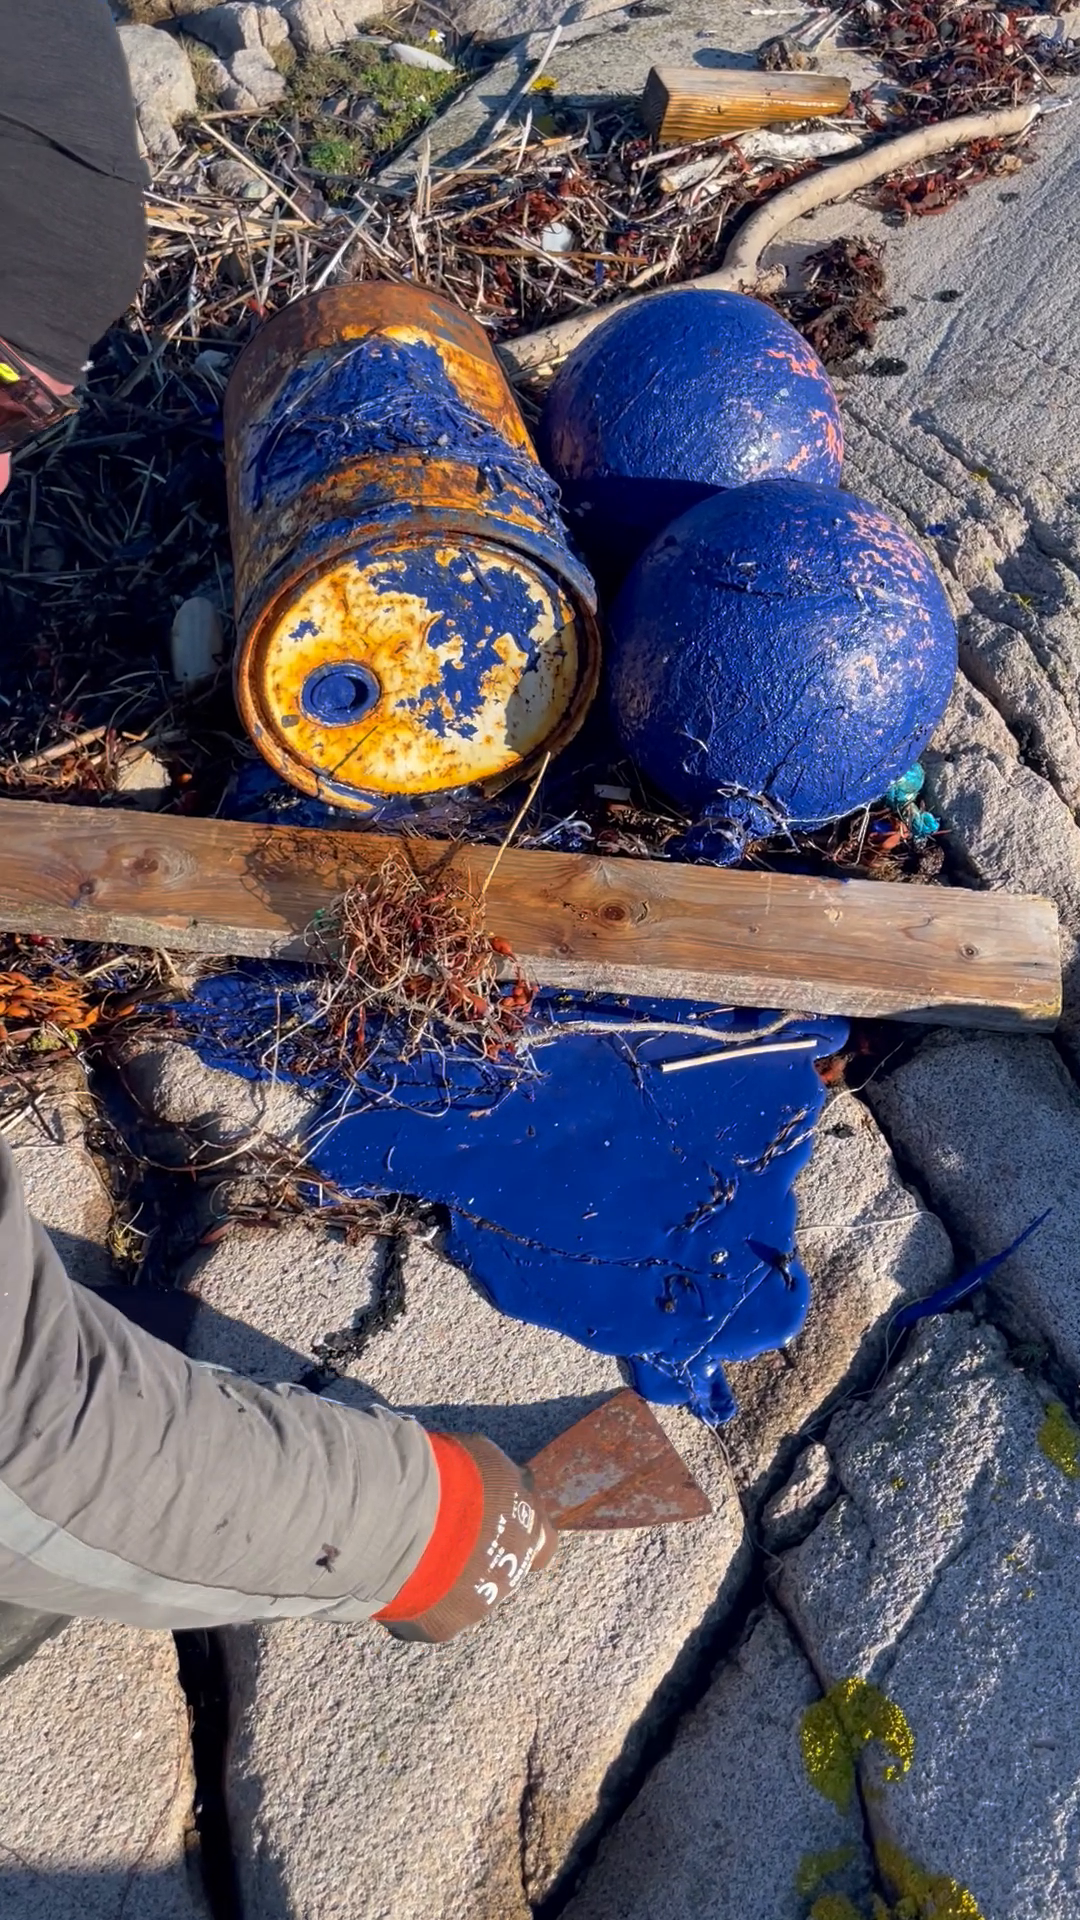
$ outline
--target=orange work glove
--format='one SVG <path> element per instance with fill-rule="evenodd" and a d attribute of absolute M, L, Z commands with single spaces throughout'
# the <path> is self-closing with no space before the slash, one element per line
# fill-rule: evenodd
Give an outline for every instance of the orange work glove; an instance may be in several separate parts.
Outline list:
<path fill-rule="evenodd" d="M 546 1567 L 556 1550 L 557 1533 L 538 1504 L 523 1470 L 483 1435 L 454 1436 L 429 1434 L 440 1476 L 440 1500 L 433 1533 L 418 1564 L 397 1595 L 373 1617 L 398 1638 L 440 1643 L 481 1622 L 495 1605 L 516 1591 L 528 1573 Z"/>

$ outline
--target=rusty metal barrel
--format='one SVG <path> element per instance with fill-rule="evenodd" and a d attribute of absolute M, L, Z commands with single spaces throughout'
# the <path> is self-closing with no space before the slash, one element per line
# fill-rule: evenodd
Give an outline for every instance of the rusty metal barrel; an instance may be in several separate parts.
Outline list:
<path fill-rule="evenodd" d="M 266 760 L 291 784 L 334 805 L 388 817 L 438 796 L 493 793 L 560 749 L 578 729 L 595 691 L 600 663 L 593 583 L 569 546 L 559 514 L 557 489 L 539 465 L 516 403 L 483 330 L 454 304 L 424 289 L 368 282 L 310 295 L 272 317 L 243 351 L 226 392 L 225 429 L 238 630 L 236 694 L 244 724 Z"/>

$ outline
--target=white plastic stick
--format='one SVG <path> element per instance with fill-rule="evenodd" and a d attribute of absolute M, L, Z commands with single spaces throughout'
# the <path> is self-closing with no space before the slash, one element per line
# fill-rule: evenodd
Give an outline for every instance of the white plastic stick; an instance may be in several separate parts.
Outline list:
<path fill-rule="evenodd" d="M 727 1061 L 739 1061 L 755 1056 L 813 1049 L 820 1045 L 820 1040 L 814 1036 L 795 1040 L 775 1042 L 739 1048 L 734 1048 L 675 1059 L 659 1063 L 659 1072 L 671 1073 Z"/>

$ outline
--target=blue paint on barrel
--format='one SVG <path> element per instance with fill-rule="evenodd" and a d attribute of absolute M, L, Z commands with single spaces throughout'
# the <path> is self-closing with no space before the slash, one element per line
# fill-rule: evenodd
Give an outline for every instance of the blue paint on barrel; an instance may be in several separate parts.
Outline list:
<path fill-rule="evenodd" d="M 443 360 L 433 346 L 423 341 L 405 343 L 375 335 L 308 360 L 291 371 L 272 410 L 252 427 L 242 474 L 242 499 L 250 512 L 292 496 L 345 464 L 377 455 L 410 452 L 465 460 L 477 467 L 479 503 L 494 506 L 516 490 L 546 509 L 554 539 L 565 544 L 558 516 L 558 486 L 520 448 L 513 447 L 485 417 L 468 406 L 453 386 Z"/>
<path fill-rule="evenodd" d="M 644 776 L 679 808 L 715 822 L 712 844 L 695 850 L 711 859 L 736 858 L 746 840 L 789 824 L 813 826 L 874 801 L 917 760 L 944 712 L 956 671 L 956 633 L 943 589 L 923 550 L 884 513 L 846 492 L 772 479 L 714 497 L 675 522 L 652 545 L 627 578 L 612 611 L 608 667 L 611 711 L 620 739 Z"/>
<path fill-rule="evenodd" d="M 566 1334 L 593 1350 L 627 1358 L 635 1384 L 648 1398 L 687 1406 L 712 1425 L 735 1411 L 723 1366 L 787 1344 L 803 1326 L 810 1298 L 809 1279 L 794 1254 L 794 1179 L 808 1159 L 826 1091 L 813 1062 L 844 1044 L 844 1021 L 793 1017 L 782 1037 L 815 1039 L 812 1050 L 752 1056 L 672 1074 L 659 1071 L 661 1061 L 725 1048 L 696 1029 L 717 1029 L 750 1042 L 775 1017 L 693 1004 L 545 994 L 535 1010 L 540 1038 L 585 1017 L 607 1031 L 569 1033 L 535 1049 L 529 1075 L 460 1051 L 404 1059 L 393 1038 L 377 1044 L 357 1090 L 349 1096 L 333 1072 L 317 1081 L 327 1100 L 311 1127 L 308 1161 L 320 1176 L 353 1195 L 406 1194 L 445 1209 L 448 1255 L 501 1312 Z M 301 1047 L 313 1012 L 313 989 L 301 969 L 258 964 L 207 980 L 174 1012 L 210 1064 L 265 1074 L 267 1027 L 281 1035 L 274 1072 L 304 1075 Z M 635 1022 L 679 1021 L 685 1034 L 633 1032 Z"/>
<path fill-rule="evenodd" d="M 483 799 L 573 736 L 596 690 L 599 659 L 594 587 L 560 521 L 558 489 L 535 457 L 519 410 L 483 329 L 459 308 L 425 289 L 367 283 L 312 295 L 273 316 L 240 357 L 226 397 L 229 488 L 238 606 L 237 696 L 243 720 L 269 762 L 304 792 L 367 814 L 392 819 L 421 796 Z M 328 681 L 320 669 L 335 659 L 368 667 L 380 692 L 374 704 L 358 701 L 355 675 Z M 515 680 L 520 666 L 536 677 L 524 688 Z M 344 578 L 352 562 L 362 578 Z"/>
<path fill-rule="evenodd" d="M 479 730 L 477 716 L 484 703 L 486 678 L 503 664 L 502 636 L 509 634 L 523 657 L 518 682 L 538 668 L 540 648 L 533 632 L 544 607 L 537 587 L 520 572 L 490 568 L 482 574 L 464 553 L 445 565 L 432 547 L 417 547 L 397 555 L 382 569 L 371 573 L 372 584 L 385 594 L 405 593 L 425 602 L 434 612 L 425 640 L 431 655 L 432 680 L 411 698 L 400 701 L 401 707 L 422 716 L 429 728 L 442 738 L 450 727 L 469 739 Z M 513 715 L 507 711 L 507 736 L 513 740 Z M 357 565 L 368 566 L 372 556 L 360 552 Z"/>
<path fill-rule="evenodd" d="M 824 368 L 806 341 L 779 314 L 750 297 L 734 293 L 684 290 L 661 295 L 613 316 L 570 356 L 550 389 L 537 439 L 541 458 L 560 483 L 572 524 L 592 565 L 609 578 L 618 576 L 664 526 L 712 493 L 780 474 L 831 486 L 839 481 L 844 446 L 838 405 Z"/>

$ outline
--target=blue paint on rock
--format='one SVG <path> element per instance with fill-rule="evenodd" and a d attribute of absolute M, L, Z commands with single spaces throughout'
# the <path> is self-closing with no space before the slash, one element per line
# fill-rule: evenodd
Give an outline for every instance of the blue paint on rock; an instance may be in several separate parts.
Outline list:
<path fill-rule="evenodd" d="M 627 1358 L 636 1386 L 649 1398 L 688 1406 L 713 1425 L 735 1411 L 723 1364 L 784 1345 L 800 1331 L 809 1305 L 809 1280 L 794 1255 L 794 1178 L 806 1161 L 826 1092 L 812 1062 L 844 1044 L 845 1022 L 793 1019 L 784 1036 L 816 1038 L 814 1050 L 745 1058 L 667 1076 L 658 1062 L 712 1048 L 700 1025 L 738 1032 L 748 1040 L 772 1017 L 690 1005 L 548 994 L 536 1009 L 540 1035 L 578 1019 L 610 1024 L 610 1032 L 569 1033 L 534 1052 L 535 1071 L 520 1081 L 504 1066 L 476 1058 L 426 1054 L 406 1063 L 392 1041 L 376 1051 L 352 1108 L 327 1134 L 322 1114 L 312 1126 L 309 1159 L 321 1176 L 353 1195 L 406 1194 L 441 1206 L 449 1217 L 447 1252 L 497 1308 L 513 1317 L 559 1330 L 595 1350 Z M 261 1073 L 251 1036 L 281 1031 L 275 1070 L 300 1072 L 288 1035 L 311 1010 L 311 989 L 299 968 L 254 966 L 203 982 L 196 1000 L 175 1010 L 210 1064 Z M 650 1019 L 686 1023 L 689 1035 L 630 1035 L 617 1029 Z M 340 1111 L 342 1088 L 330 1073 L 325 1114 Z"/>
<path fill-rule="evenodd" d="M 609 319 L 570 356 L 550 388 L 537 440 L 542 460 L 560 482 L 567 512 L 589 559 L 600 573 L 616 579 L 664 526 L 712 493 L 780 474 L 834 486 L 839 480 L 844 451 L 838 404 L 824 369 L 805 339 L 768 306 L 736 293 L 684 290 L 665 293 Z"/>
<path fill-rule="evenodd" d="M 748 838 L 776 832 L 783 825 L 813 826 L 871 803 L 918 759 L 945 709 L 956 671 L 956 633 L 943 589 L 925 553 L 888 516 L 850 494 L 793 481 L 770 480 L 709 499 L 665 530 L 631 571 L 612 609 L 608 672 L 611 711 L 620 740 L 646 778 L 678 807 L 708 820 L 682 856 L 736 859 Z"/>

